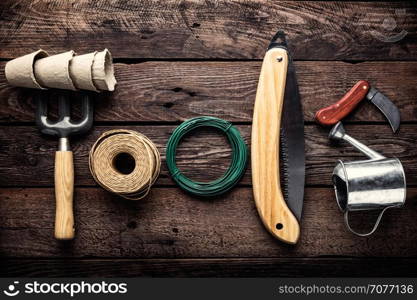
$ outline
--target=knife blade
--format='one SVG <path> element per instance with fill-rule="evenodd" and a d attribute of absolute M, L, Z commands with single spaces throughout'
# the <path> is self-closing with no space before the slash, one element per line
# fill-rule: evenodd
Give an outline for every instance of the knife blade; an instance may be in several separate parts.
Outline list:
<path fill-rule="evenodd" d="M 278 32 L 272 40 L 263 60 L 255 102 L 252 129 L 252 148 L 251 155 L 254 198 L 258 212 L 264 225 L 273 236 L 287 243 L 294 244 L 298 241 L 300 233 L 299 219 L 301 215 L 304 192 L 304 180 L 305 166 L 303 117 L 294 68 L 286 46 L 285 36 L 283 32 Z M 284 172 L 280 172 L 281 154 L 284 159 Z M 284 190 L 281 184 L 281 177 L 282 173 L 284 177 Z"/>
<path fill-rule="evenodd" d="M 384 95 L 375 88 L 371 87 L 371 88 L 365 97 L 369 100 L 384 114 L 390 124 L 391 127 L 394 133 L 397 131 L 400 125 L 400 113 L 397 107 Z"/>
<path fill-rule="evenodd" d="M 333 125 L 340 121 L 351 112 L 365 98 L 370 101 L 384 114 L 391 126 L 393 133 L 397 131 L 400 125 L 400 114 L 398 108 L 394 105 L 390 99 L 389 99 L 375 88 L 371 87 L 368 82 L 364 80 L 360 80 L 336 103 L 321 109 L 316 113 L 315 118 L 317 122 L 323 125 Z"/>

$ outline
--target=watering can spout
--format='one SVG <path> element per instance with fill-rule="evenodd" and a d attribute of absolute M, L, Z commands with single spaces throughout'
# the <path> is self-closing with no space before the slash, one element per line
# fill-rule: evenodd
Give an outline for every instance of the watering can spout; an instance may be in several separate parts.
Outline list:
<path fill-rule="evenodd" d="M 348 135 L 345 130 L 343 124 L 339 121 L 332 129 L 329 134 L 329 139 L 336 141 L 340 141 L 343 140 L 349 143 L 350 144 L 365 155 L 372 160 L 384 159 L 385 157 L 377 152 L 371 149 L 362 143 Z"/>

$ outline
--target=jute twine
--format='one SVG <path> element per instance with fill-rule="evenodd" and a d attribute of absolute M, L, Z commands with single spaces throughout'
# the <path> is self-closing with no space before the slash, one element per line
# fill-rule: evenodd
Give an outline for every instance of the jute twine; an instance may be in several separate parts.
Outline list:
<path fill-rule="evenodd" d="M 156 180 L 160 172 L 161 163 L 160 154 L 158 150 L 151 140 L 144 135 L 135 131 L 129 130 L 121 130 L 118 129 L 105 132 L 101 135 L 92 147 L 89 156 L 89 165 L 91 173 L 97 183 L 105 189 L 111 192 L 131 200 L 138 200 L 145 197 L 149 192 L 151 187 Z M 117 170 L 114 163 L 116 156 L 123 153 L 127 153 L 135 159 L 135 169 L 129 174 L 123 174 Z"/>

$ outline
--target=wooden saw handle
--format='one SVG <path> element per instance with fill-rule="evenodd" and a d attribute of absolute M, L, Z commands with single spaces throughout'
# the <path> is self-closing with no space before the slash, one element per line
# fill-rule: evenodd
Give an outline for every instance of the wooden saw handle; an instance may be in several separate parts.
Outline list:
<path fill-rule="evenodd" d="M 254 197 L 258 212 L 266 228 L 277 238 L 287 243 L 294 244 L 297 242 L 300 234 L 300 228 L 297 220 L 288 207 L 284 199 L 280 182 L 279 146 L 280 142 L 280 128 L 288 64 L 288 55 L 286 50 L 281 48 L 273 48 L 268 50 L 264 58 L 260 75 L 255 102 L 252 128 L 251 147 L 252 181 L 253 185 Z"/>
<path fill-rule="evenodd" d="M 333 125 L 340 121 L 352 111 L 365 97 L 368 92 L 370 87 L 368 82 L 364 80 L 360 80 L 337 102 L 325 108 L 321 109 L 316 113 L 315 118 L 317 122 L 323 125 Z"/>
<path fill-rule="evenodd" d="M 55 157 L 55 189 L 56 207 L 55 230 L 55 238 L 61 240 L 69 240 L 74 238 L 74 227 L 73 204 L 74 175 L 73 156 L 72 151 L 57 151 Z"/>

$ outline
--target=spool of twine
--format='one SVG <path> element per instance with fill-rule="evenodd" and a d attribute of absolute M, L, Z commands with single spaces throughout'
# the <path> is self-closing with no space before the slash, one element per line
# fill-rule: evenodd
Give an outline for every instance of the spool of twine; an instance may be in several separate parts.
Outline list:
<path fill-rule="evenodd" d="M 91 173 L 97 183 L 105 189 L 127 199 L 134 200 L 138 200 L 144 198 L 149 192 L 151 187 L 156 180 L 160 172 L 161 162 L 160 154 L 158 150 L 151 140 L 144 135 L 135 131 L 129 130 L 121 130 L 118 129 L 105 132 L 101 135 L 92 147 L 89 154 L 89 165 Z M 124 174 L 116 167 L 116 157 L 122 154 L 126 154 L 131 156 L 135 162 L 135 166 L 132 172 L 128 174 Z"/>

